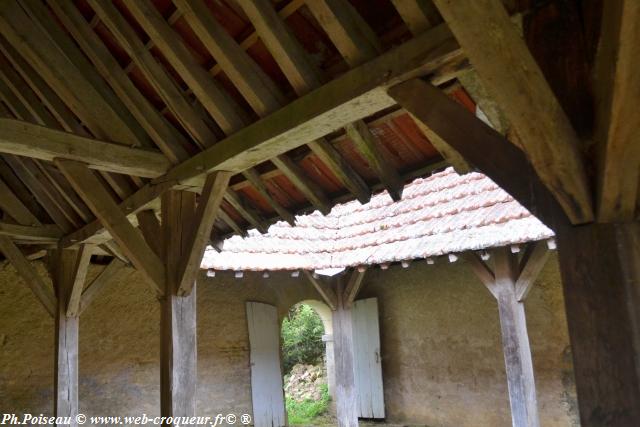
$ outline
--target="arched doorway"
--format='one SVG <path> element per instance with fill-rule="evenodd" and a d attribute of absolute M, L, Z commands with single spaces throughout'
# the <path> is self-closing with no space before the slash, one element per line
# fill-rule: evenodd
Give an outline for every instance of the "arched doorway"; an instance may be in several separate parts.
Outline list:
<path fill-rule="evenodd" d="M 292 306 L 282 322 L 281 331 L 283 370 L 283 380 L 288 421 L 289 425 L 304 425 L 325 424 L 335 412 L 333 404 L 335 384 L 332 313 L 329 307 L 321 301 L 313 300 L 304 300 Z"/>

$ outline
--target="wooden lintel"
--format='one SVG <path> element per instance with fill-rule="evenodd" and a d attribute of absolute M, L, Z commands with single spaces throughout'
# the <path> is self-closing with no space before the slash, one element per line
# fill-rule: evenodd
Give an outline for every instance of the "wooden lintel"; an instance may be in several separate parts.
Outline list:
<path fill-rule="evenodd" d="M 210 239 L 211 230 L 219 212 L 223 198 L 228 186 L 229 180 L 232 174 L 228 172 L 220 171 L 213 173 L 207 177 L 204 188 L 199 200 L 193 224 L 188 224 L 186 228 L 190 229 L 189 236 L 189 243 L 183 256 L 183 262 L 181 268 L 181 273 L 178 279 L 178 286 L 177 295 L 182 296 L 190 293 L 195 283 L 205 249 L 206 246 Z"/>
<path fill-rule="evenodd" d="M 4 255 L 12 264 L 19 274 L 30 288 L 49 314 L 54 317 L 56 310 L 56 299 L 52 290 L 42 279 L 17 246 L 13 243 L 11 239 L 5 236 L 0 236 L 0 250 Z"/>
<path fill-rule="evenodd" d="M 53 224 L 49 224 L 37 226 L 32 226 L 18 225 L 4 222 L 0 222 L 0 235 L 9 237 L 23 241 L 33 241 L 33 243 L 56 243 L 63 234 L 59 227 Z"/>
<path fill-rule="evenodd" d="M 314 277 L 313 273 L 306 270 L 304 270 L 304 274 L 318 292 L 324 301 L 331 309 L 335 311 L 338 306 L 338 298 L 336 292 L 328 284 L 324 282 L 320 279 Z"/>
<path fill-rule="evenodd" d="M 125 214 L 116 203 L 90 169 L 83 164 L 73 161 L 56 159 L 55 163 L 71 183 L 81 197 L 119 245 L 127 257 L 137 269 L 139 269 L 152 285 L 158 295 L 163 295 L 165 284 L 164 264 L 148 245 L 138 230 L 130 223 Z"/>

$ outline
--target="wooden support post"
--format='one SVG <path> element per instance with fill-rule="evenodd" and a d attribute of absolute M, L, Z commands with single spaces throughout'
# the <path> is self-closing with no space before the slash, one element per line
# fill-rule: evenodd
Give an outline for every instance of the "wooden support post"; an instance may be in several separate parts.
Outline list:
<path fill-rule="evenodd" d="M 510 402 L 513 427 L 539 427 L 539 421 L 533 368 L 525 317 L 524 304 L 518 301 L 515 285 L 517 278 L 517 257 L 506 248 L 500 248 L 494 251 L 496 297 L 498 304 Z"/>
<path fill-rule="evenodd" d="M 526 320 L 523 301 L 544 263 L 547 249 L 545 242 L 531 243 L 520 263 L 517 254 L 512 253 L 508 247 L 497 248 L 492 251 L 494 262 L 493 270 L 479 257 L 473 253 L 465 254 L 465 259 L 478 277 L 485 285 L 498 302 L 503 347 L 513 427 L 540 427 L 532 360 L 526 324 Z"/>
<path fill-rule="evenodd" d="M 338 301 L 336 309 L 333 312 L 333 326 L 334 348 L 336 383 L 336 400 L 338 424 L 339 427 L 358 427 L 357 398 L 357 392 L 355 382 L 354 353 L 353 328 L 351 310 L 345 303 L 345 287 L 344 278 L 338 278 L 338 279 L 337 287 Z"/>
<path fill-rule="evenodd" d="M 195 416 L 197 374 L 196 376 L 197 345 L 196 334 L 196 285 L 194 284 L 191 292 L 183 296 L 177 294 L 180 282 L 182 261 L 187 254 L 190 237 L 189 231 L 196 212 L 196 197 L 194 193 L 182 191 L 168 191 L 162 197 L 162 225 L 164 233 L 164 258 L 166 269 L 166 288 L 161 303 L 161 415 L 168 417 Z"/>
<path fill-rule="evenodd" d="M 57 297 L 57 307 L 55 317 L 55 340 L 56 346 L 54 384 L 54 416 L 59 417 L 71 417 L 71 423 L 62 426 L 76 427 L 78 424 L 76 420 L 78 413 L 78 352 L 79 320 L 78 316 L 67 316 L 68 304 L 74 284 L 76 266 L 78 255 L 77 250 L 57 250 L 50 252 L 51 271 L 53 282 Z"/>
<path fill-rule="evenodd" d="M 582 427 L 637 426 L 640 422 L 640 318 L 640 224 L 636 222 L 613 224 L 596 224 L 578 227 L 558 227 L 557 234 L 560 266 L 562 275 L 567 318 L 574 363 L 574 372 Z"/>

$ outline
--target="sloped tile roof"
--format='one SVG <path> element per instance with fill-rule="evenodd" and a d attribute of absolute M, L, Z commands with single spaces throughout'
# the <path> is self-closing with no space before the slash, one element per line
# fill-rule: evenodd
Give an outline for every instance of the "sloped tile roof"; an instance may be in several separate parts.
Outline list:
<path fill-rule="evenodd" d="M 479 173 L 459 175 L 450 168 L 424 179 L 417 179 L 405 187 L 401 201 L 394 203 L 386 192 L 373 196 L 368 204 L 362 205 L 356 201 L 335 206 L 326 217 L 317 212 L 296 218 L 296 227 L 282 221 L 272 225 L 264 236 L 255 230 L 250 230 L 247 238 L 235 236 L 225 240 L 222 252 L 207 248 L 200 268 L 219 270 L 284 270 L 340 268 L 425 258 L 473 250 L 478 250 L 552 238 L 554 233 L 487 177 Z"/>

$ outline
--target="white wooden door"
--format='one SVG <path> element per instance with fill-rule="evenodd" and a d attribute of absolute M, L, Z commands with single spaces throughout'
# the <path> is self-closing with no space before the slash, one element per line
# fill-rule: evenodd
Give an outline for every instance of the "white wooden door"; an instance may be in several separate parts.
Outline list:
<path fill-rule="evenodd" d="M 355 377 L 359 409 L 359 418 L 385 418 L 382 372 L 380 353 L 380 342 L 377 297 L 355 301 L 352 308 L 353 334 L 354 339 Z"/>
<path fill-rule="evenodd" d="M 247 302 L 246 306 L 250 345 L 251 379 L 253 411 L 253 423 L 255 427 L 277 427 L 286 425 L 283 383 L 281 369 L 279 343 L 279 337 L 280 333 L 276 307 L 266 304 L 254 302 Z"/>

